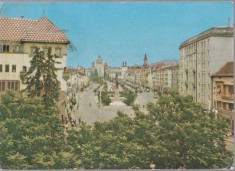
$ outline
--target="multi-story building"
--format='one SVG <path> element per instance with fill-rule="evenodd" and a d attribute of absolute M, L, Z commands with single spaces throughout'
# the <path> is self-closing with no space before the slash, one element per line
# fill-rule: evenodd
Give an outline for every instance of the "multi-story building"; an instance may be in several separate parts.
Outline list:
<path fill-rule="evenodd" d="M 99 55 L 96 61 L 95 66 L 96 69 L 98 74 L 98 77 L 104 78 L 104 64 L 103 64 L 101 56 Z"/>
<path fill-rule="evenodd" d="M 224 65 L 228 61 L 232 61 L 234 56 L 233 33 L 233 27 L 214 27 L 196 36 L 185 41 L 180 45 L 179 50 L 180 59 L 179 64 L 179 93 L 183 95 L 189 95 L 193 96 L 194 101 L 200 103 L 204 108 L 208 109 L 212 109 L 212 84 L 211 75 Z"/>
<path fill-rule="evenodd" d="M 212 75 L 213 87 L 213 106 L 216 110 L 217 116 L 219 118 L 221 118 L 229 123 L 230 127 L 230 130 L 233 134 L 234 126 L 234 78 L 234 62 L 227 62 L 219 71 Z"/>
<path fill-rule="evenodd" d="M 178 73 L 179 71 L 179 64 L 175 64 L 177 65 L 172 66 L 172 89 L 177 90 L 178 91 L 179 77 Z"/>
<path fill-rule="evenodd" d="M 122 75 L 122 68 L 116 67 L 112 68 L 109 68 L 107 72 L 109 76 L 109 77 L 113 82 L 116 78 L 116 73 L 118 75 L 118 79 L 120 79 Z"/>
<path fill-rule="evenodd" d="M 173 89 L 177 90 L 178 86 L 177 87 L 178 81 L 178 64 L 174 64 L 177 63 L 174 61 L 175 63 L 171 65 L 166 65 L 163 63 L 158 63 L 153 69 L 153 88 L 159 90 L 169 89 Z"/>
<path fill-rule="evenodd" d="M 140 78 L 141 68 L 139 67 L 128 67 L 127 73 L 126 76 L 126 81 L 130 83 L 135 86 L 139 86 L 140 84 Z"/>
<path fill-rule="evenodd" d="M 124 82 L 126 79 L 126 75 L 128 68 L 126 62 L 123 62 L 122 67 L 121 71 L 122 69 L 121 73 L 122 75 L 121 74 L 121 78 Z"/>
<path fill-rule="evenodd" d="M 27 72 L 30 66 L 30 61 L 32 58 L 36 49 L 39 48 L 47 54 L 50 49 L 52 54 L 56 54 L 59 58 L 56 60 L 61 63 L 56 65 L 56 67 L 62 69 L 57 71 L 57 78 L 60 84 L 61 91 L 66 91 L 66 82 L 63 78 L 63 70 L 66 65 L 67 51 L 67 46 L 69 43 L 69 41 L 64 33 L 56 27 L 53 23 L 43 16 L 40 20 L 35 20 L 20 18 L 13 18 L 1 17 L 0 20 L 0 92 L 10 89 L 17 91 L 24 89 L 25 87 L 20 78 L 21 74 Z"/>
<path fill-rule="evenodd" d="M 164 66 L 166 66 L 162 63 L 156 63 L 156 64 L 152 66 L 152 74 L 153 88 L 156 90 L 161 90 L 161 89 L 163 86 L 163 72 L 160 68 Z"/>

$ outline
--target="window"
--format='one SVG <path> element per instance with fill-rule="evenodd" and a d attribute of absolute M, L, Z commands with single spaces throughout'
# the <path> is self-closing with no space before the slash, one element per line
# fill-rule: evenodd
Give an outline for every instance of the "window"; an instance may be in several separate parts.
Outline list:
<path fill-rule="evenodd" d="M 55 55 L 57 56 L 61 56 L 61 48 L 55 48 Z"/>
<path fill-rule="evenodd" d="M 43 48 L 44 54 L 47 55 L 48 55 L 49 51 L 49 48 Z"/>
<path fill-rule="evenodd" d="M 8 89 L 12 88 L 11 87 L 11 83 L 9 81 L 8 83 Z"/>
<path fill-rule="evenodd" d="M 0 52 L 3 52 L 3 45 L 0 45 Z"/>
<path fill-rule="evenodd" d="M 23 72 L 27 72 L 27 67 L 25 66 L 23 66 L 22 69 Z"/>
<path fill-rule="evenodd" d="M 0 82 L 0 91 L 5 91 L 5 82 Z"/>
<path fill-rule="evenodd" d="M 9 72 L 9 65 L 5 65 L 5 72 Z"/>
<path fill-rule="evenodd" d="M 229 86 L 229 92 L 231 95 L 234 94 L 234 86 Z"/>
<path fill-rule="evenodd" d="M 0 64 L 0 72 L 2 72 L 2 64 Z"/>
<path fill-rule="evenodd" d="M 229 104 L 229 110 L 234 110 L 234 104 L 230 103 Z"/>
<path fill-rule="evenodd" d="M 3 45 L 3 52 L 9 52 L 9 45 Z"/>
<path fill-rule="evenodd" d="M 19 46 L 19 52 L 22 53 L 23 53 L 23 46 Z"/>
<path fill-rule="evenodd" d="M 15 91 L 18 91 L 18 82 L 15 82 Z"/>
<path fill-rule="evenodd" d="M 217 86 L 217 92 L 218 94 L 221 93 L 221 86 Z"/>
<path fill-rule="evenodd" d="M 12 65 L 12 72 L 16 72 L 16 65 Z"/>
<path fill-rule="evenodd" d="M 14 90 L 14 82 L 11 82 L 11 89 Z"/>
<path fill-rule="evenodd" d="M 36 50 L 36 47 L 31 47 L 30 50 L 30 55 L 34 55 Z"/>
<path fill-rule="evenodd" d="M 17 48 L 19 46 L 14 45 L 13 46 L 13 53 L 19 52 L 17 50 Z"/>

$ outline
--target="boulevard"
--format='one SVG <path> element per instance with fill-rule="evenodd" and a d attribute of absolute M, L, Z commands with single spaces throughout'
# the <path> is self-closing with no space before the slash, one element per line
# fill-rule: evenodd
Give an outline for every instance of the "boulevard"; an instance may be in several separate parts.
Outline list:
<path fill-rule="evenodd" d="M 134 111 L 131 106 L 122 106 L 124 105 L 116 106 L 108 106 L 100 105 L 98 100 L 98 96 L 95 95 L 94 90 L 98 87 L 98 83 L 94 83 L 94 84 L 80 93 L 79 98 L 79 109 L 77 114 L 77 118 L 86 123 L 90 125 L 97 121 L 103 122 L 108 121 L 116 117 L 117 116 L 117 112 L 120 111 L 126 114 L 130 117 L 134 117 Z M 134 103 L 140 106 L 140 110 L 143 112 L 147 113 L 147 109 L 146 109 L 148 101 L 149 102 L 153 102 L 157 101 L 153 98 L 153 92 L 143 92 L 137 94 L 137 97 Z M 108 82 L 108 89 L 112 89 L 112 83 Z M 120 85 L 119 87 L 119 91 L 122 91 L 122 87 Z"/>

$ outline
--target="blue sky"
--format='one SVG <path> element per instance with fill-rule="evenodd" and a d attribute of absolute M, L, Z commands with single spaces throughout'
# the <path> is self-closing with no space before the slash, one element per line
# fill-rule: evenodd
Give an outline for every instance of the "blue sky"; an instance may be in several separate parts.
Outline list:
<path fill-rule="evenodd" d="M 90 67 L 92 61 L 96 60 L 99 53 L 103 60 L 111 66 L 121 66 L 122 61 L 126 61 L 128 65 L 142 64 L 144 55 L 146 53 L 151 64 L 160 60 L 169 59 L 179 59 L 178 47 L 183 41 L 200 33 L 212 27 L 219 26 L 226 26 L 229 17 L 233 25 L 233 4 L 230 2 L 158 2 L 110 3 L 84 2 L 82 3 L 5 3 L 0 16 L 13 17 L 19 17 L 23 15 L 28 19 L 40 19 L 45 11 L 45 16 L 62 30 L 67 30 L 66 33 L 69 39 L 76 46 L 76 51 L 68 52 L 67 65 L 75 67 L 79 65 L 86 67 Z"/>

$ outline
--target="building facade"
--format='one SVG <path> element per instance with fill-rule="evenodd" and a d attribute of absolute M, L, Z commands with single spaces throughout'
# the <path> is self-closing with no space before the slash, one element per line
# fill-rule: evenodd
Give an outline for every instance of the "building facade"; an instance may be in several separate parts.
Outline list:
<path fill-rule="evenodd" d="M 212 75 L 213 87 L 213 106 L 216 112 L 218 118 L 225 120 L 229 125 L 229 129 L 232 134 L 233 134 L 234 126 L 234 62 L 228 62 L 216 73 Z"/>
<path fill-rule="evenodd" d="M 95 66 L 96 69 L 98 74 L 98 77 L 103 78 L 104 78 L 104 66 L 101 56 L 99 55 L 96 61 Z"/>
<path fill-rule="evenodd" d="M 52 54 L 56 54 L 59 58 L 56 59 L 61 64 L 56 64 L 56 68 L 61 68 L 57 72 L 57 78 L 60 84 L 61 91 L 66 91 L 67 87 L 66 85 L 66 81 L 62 78 L 63 74 L 63 70 L 66 65 L 67 51 L 67 46 L 69 43 L 69 41 L 64 33 L 57 28 L 53 23 L 43 16 L 40 20 L 33 20 L 21 18 L 11 18 L 1 17 L 0 20 L 0 92 L 10 89 L 17 91 L 24 89 L 26 86 L 22 83 L 21 76 L 22 74 L 26 73 L 30 66 L 30 62 L 37 47 L 43 50 L 46 55 L 50 49 Z"/>
<path fill-rule="evenodd" d="M 183 95 L 189 95 L 193 96 L 194 101 L 199 103 L 205 108 L 209 110 L 212 108 L 212 84 L 211 75 L 224 65 L 227 61 L 232 61 L 234 56 L 233 33 L 233 28 L 229 27 L 214 27 L 192 38 L 187 40 L 180 45 L 179 50 L 179 54 L 180 58 L 179 63 L 179 93 Z"/>

